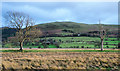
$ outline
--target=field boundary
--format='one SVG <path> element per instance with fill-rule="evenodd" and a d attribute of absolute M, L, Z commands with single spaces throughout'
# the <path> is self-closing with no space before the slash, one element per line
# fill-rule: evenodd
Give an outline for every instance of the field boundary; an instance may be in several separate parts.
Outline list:
<path fill-rule="evenodd" d="M 28 48 L 23 48 L 23 50 L 100 50 L 100 48 L 30 48 L 32 49 Z M 19 48 L 0 48 L 0 50 L 19 50 Z M 120 49 L 116 49 L 108 48 L 104 48 L 104 50 L 120 50 Z"/>
<path fill-rule="evenodd" d="M 120 50 L 103 50 L 105 51 L 97 50 L 84 50 L 70 49 L 41 49 L 37 50 L 33 49 L 35 50 L 29 49 L 25 49 L 22 51 L 21 51 L 18 49 L 14 50 L 16 49 L 12 50 L 13 49 L 9 50 L 11 49 L 7 50 L 9 49 L 5 50 L 0 50 L 0 52 L 116 52 L 117 53 L 118 52 L 119 54 Z"/>

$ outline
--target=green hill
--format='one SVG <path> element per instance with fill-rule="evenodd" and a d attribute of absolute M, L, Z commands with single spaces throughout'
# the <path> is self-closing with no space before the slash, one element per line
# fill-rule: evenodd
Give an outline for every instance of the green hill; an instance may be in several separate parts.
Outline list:
<path fill-rule="evenodd" d="M 86 24 L 82 23 L 68 22 L 51 22 L 53 23 L 48 23 L 36 25 L 36 27 L 41 29 L 43 31 L 49 31 L 47 32 L 52 31 L 56 32 L 55 33 L 57 32 L 58 33 L 62 33 L 65 32 L 61 30 L 69 30 L 74 32 L 75 33 L 83 33 L 91 31 L 95 31 L 99 30 L 99 25 L 97 24 Z M 118 26 L 116 25 L 107 25 L 101 24 L 103 25 L 105 29 L 109 29 L 109 31 L 117 31 L 118 30 Z M 58 30 L 60 31 L 57 31 Z"/>
<path fill-rule="evenodd" d="M 35 27 L 39 29 L 43 32 L 48 32 L 50 34 L 61 34 L 66 35 L 76 33 L 84 33 L 94 31 L 98 31 L 99 29 L 99 25 L 97 24 L 86 24 L 82 23 L 70 22 L 50 22 L 52 23 L 47 23 L 35 25 Z M 15 28 L 14 28 L 2 27 L 4 28 L 0 28 L 1 31 L 2 29 L 2 38 L 8 38 L 6 37 L 14 36 L 15 32 L 16 32 Z M 104 28 L 109 30 L 109 32 L 118 33 L 118 25 L 107 25 L 101 24 L 105 27 Z"/>

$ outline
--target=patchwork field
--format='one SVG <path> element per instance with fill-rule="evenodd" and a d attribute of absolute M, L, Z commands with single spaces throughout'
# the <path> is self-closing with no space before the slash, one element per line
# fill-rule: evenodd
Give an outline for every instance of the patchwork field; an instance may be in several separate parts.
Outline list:
<path fill-rule="evenodd" d="M 62 48 L 100 48 L 100 44 L 99 46 L 100 42 L 100 38 L 96 37 L 49 37 L 45 38 L 48 40 L 51 39 L 59 43 L 59 47 Z M 104 48 L 118 48 L 119 39 L 117 38 L 108 38 L 104 39 Z M 37 38 L 39 39 L 35 39 L 35 41 L 41 40 L 42 39 L 46 39 L 44 38 Z M 54 46 L 48 45 L 50 46 L 47 48 L 57 48 Z M 32 46 L 31 46 L 31 47 L 35 48 Z M 39 44 L 38 46 L 40 46 Z M 26 45 L 25 47 L 27 47 Z"/>
<path fill-rule="evenodd" d="M 45 37 L 47 38 L 43 37 L 45 38 L 37 38 L 33 40 L 30 42 L 25 41 L 23 45 L 23 48 L 45 48 L 42 44 L 43 41 L 40 40 L 43 40 L 47 42 L 50 42 L 52 39 L 52 41 L 48 46 L 47 44 L 47 48 L 100 48 L 100 38 L 96 37 Z M 117 38 L 107 38 L 105 39 L 104 40 L 104 48 L 107 48 L 118 49 L 118 43 L 120 43 L 119 39 Z M 19 48 L 19 47 L 18 43 L 5 43 L 7 44 L 3 45 L 3 48 Z M 54 43 L 58 43 L 56 44 L 60 47 L 56 47 L 58 46 L 51 44 Z"/>
<path fill-rule="evenodd" d="M 2 52 L 2 68 L 5 69 L 92 69 L 90 70 L 96 69 L 109 70 L 114 70 L 118 71 L 120 69 L 118 69 L 120 65 L 120 60 L 119 62 L 120 56 L 120 54 L 117 52 Z"/>

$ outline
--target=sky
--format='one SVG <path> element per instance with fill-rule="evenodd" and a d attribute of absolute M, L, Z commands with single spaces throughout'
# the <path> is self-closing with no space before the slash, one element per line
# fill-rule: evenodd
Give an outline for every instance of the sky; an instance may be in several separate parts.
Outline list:
<path fill-rule="evenodd" d="M 104 24 L 118 24 L 118 2 L 3 2 L 2 5 L 2 24 L 3 26 L 7 25 L 5 24 L 6 22 L 4 16 L 7 13 L 5 12 L 11 11 L 22 12 L 27 14 L 35 20 L 36 24 L 46 23 L 50 22 L 54 22 L 59 21 L 57 22 L 68 21 L 80 23 L 93 24 L 98 24 L 98 21 L 101 20 L 101 23 Z"/>

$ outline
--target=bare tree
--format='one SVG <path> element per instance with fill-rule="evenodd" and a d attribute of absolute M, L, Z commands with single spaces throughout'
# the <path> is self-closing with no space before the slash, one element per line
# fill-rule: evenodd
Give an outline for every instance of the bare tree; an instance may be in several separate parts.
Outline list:
<path fill-rule="evenodd" d="M 16 28 L 17 29 L 16 36 L 17 39 L 15 40 L 18 40 L 21 52 L 23 49 L 23 44 L 24 40 L 31 38 L 30 37 L 30 33 L 32 30 L 34 23 L 33 19 L 31 18 L 27 15 L 23 13 L 19 12 L 7 12 L 7 14 L 5 18 L 6 18 L 6 19 L 9 23 L 9 27 L 14 28 Z"/>
<path fill-rule="evenodd" d="M 104 39 L 106 35 L 106 32 L 101 23 L 99 19 L 99 34 L 101 41 L 101 51 L 103 51 L 103 45 Z"/>

